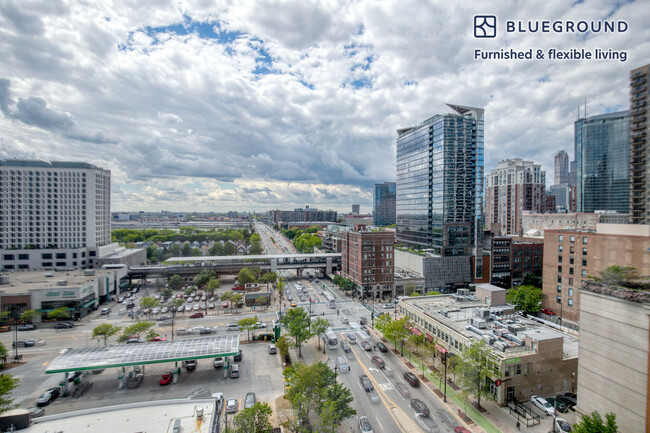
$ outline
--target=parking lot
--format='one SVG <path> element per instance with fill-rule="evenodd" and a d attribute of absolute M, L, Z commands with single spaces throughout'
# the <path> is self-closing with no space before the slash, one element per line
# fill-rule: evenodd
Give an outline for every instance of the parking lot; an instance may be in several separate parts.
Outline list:
<path fill-rule="evenodd" d="M 152 364 L 144 366 L 144 379 L 138 388 L 132 389 L 118 389 L 118 369 L 108 369 L 99 374 L 87 374 L 83 376 L 83 381 L 93 381 L 93 386 L 80 398 L 61 397 L 45 408 L 46 414 L 52 414 L 99 407 L 109 405 L 178 398 L 205 398 L 216 392 L 222 392 L 226 399 L 234 398 L 239 400 L 239 408 L 243 408 L 243 399 L 247 392 L 254 391 L 258 401 L 272 401 L 283 392 L 283 384 L 280 359 L 279 355 L 268 355 L 267 343 L 260 342 L 241 345 L 242 355 L 239 378 L 231 378 L 224 375 L 227 370 L 222 368 L 214 369 L 213 359 L 200 359 L 195 370 L 189 372 L 183 367 L 176 383 L 163 386 L 159 384 L 162 374 L 175 368 L 174 363 Z M 63 375 L 55 374 L 57 380 L 63 380 Z M 129 367 L 127 372 L 133 369 Z"/>

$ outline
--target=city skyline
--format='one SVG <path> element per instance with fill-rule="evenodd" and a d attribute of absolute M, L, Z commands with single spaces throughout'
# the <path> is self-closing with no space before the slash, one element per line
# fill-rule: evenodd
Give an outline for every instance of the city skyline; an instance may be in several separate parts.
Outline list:
<path fill-rule="evenodd" d="M 426 8 L 396 2 L 323 4 L 283 3 L 258 5 L 255 9 L 238 6 L 193 7 L 192 2 L 150 10 L 129 4 L 107 3 L 100 6 L 55 5 L 50 2 L 4 2 L 0 7 L 0 53 L 0 158 L 87 162 L 112 171 L 112 211 L 207 211 L 293 209 L 309 204 L 346 213 L 355 202 L 365 211 L 372 209 L 374 183 L 395 182 L 395 131 L 438 113 L 448 113 L 447 102 L 485 109 L 485 169 L 490 170 L 503 160 L 514 157 L 534 161 L 551 174 L 555 152 L 573 146 L 573 122 L 587 99 L 587 116 L 629 109 L 629 71 L 647 63 L 650 31 L 645 24 L 650 14 L 637 5 L 603 1 L 597 4 L 537 1 L 522 7 L 513 1 L 489 7 L 475 1 L 460 5 L 434 4 Z M 491 42 L 473 38 L 473 16 L 478 13 L 492 13 L 503 19 L 594 19 L 625 20 L 629 26 L 627 33 L 505 35 Z M 568 47 L 627 49 L 628 61 L 474 61 L 474 48 Z"/>

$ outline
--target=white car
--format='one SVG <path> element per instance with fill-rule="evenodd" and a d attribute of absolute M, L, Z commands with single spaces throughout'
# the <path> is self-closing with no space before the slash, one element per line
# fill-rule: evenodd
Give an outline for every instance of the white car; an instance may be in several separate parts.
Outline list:
<path fill-rule="evenodd" d="M 237 412 L 238 406 L 238 400 L 236 399 L 228 399 L 226 403 L 226 412 L 229 413 L 233 413 Z"/>
<path fill-rule="evenodd" d="M 530 399 L 531 403 L 536 406 L 543 411 L 546 415 L 553 416 L 555 413 L 554 407 L 543 398 L 534 395 L 530 397 Z"/>
<path fill-rule="evenodd" d="M 183 312 L 185 308 L 184 305 L 180 305 L 180 307 L 179 305 L 176 311 L 179 312 Z"/>
<path fill-rule="evenodd" d="M 159 307 L 157 307 L 153 309 L 152 313 L 155 314 L 159 314 L 161 310 Z"/>
<path fill-rule="evenodd" d="M 386 303 L 388 304 L 384 304 L 383 307 L 385 309 L 394 309 L 395 305 L 391 303 Z"/>
<path fill-rule="evenodd" d="M 257 329 L 266 328 L 267 325 L 265 323 L 261 322 L 257 322 L 255 326 L 256 326 Z"/>
<path fill-rule="evenodd" d="M 188 303 L 190 303 L 194 301 L 194 298 L 191 296 L 187 298 L 186 301 Z"/>
<path fill-rule="evenodd" d="M 368 417 L 364 416 L 360 416 L 358 421 L 360 432 L 365 433 L 373 433 L 373 431 L 369 421 Z"/>
<path fill-rule="evenodd" d="M 193 308 L 193 310 L 198 311 L 200 308 L 199 304 L 195 304 Z"/>
<path fill-rule="evenodd" d="M 554 428 L 554 432 L 557 433 L 568 433 L 572 431 L 570 424 L 565 420 L 562 418 L 557 418 L 555 419 Z"/>
<path fill-rule="evenodd" d="M 208 308 L 211 309 L 215 309 L 216 305 L 215 307 L 215 303 L 211 302 L 208 304 Z"/>
<path fill-rule="evenodd" d="M 161 313 L 167 313 L 169 312 L 169 308 L 166 306 L 161 309 Z"/>

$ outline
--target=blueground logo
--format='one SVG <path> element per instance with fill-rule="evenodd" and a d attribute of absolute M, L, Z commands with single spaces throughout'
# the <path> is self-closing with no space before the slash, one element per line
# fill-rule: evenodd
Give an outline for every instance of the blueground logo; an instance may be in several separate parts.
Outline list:
<path fill-rule="evenodd" d="M 474 38 L 496 38 L 497 17 L 494 15 L 475 15 L 474 18 Z"/>

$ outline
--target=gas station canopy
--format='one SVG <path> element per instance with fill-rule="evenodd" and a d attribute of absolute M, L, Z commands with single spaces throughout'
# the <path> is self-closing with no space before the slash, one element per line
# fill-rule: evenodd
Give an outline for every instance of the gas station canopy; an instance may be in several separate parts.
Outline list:
<path fill-rule="evenodd" d="M 218 336 L 195 338 L 171 341 L 153 342 L 137 344 L 126 344 L 70 349 L 63 352 L 46 367 L 46 374 L 61 373 L 82 370 L 89 370 L 179 361 L 195 359 L 231 356 L 238 354 L 239 348 L 239 335 Z"/>

